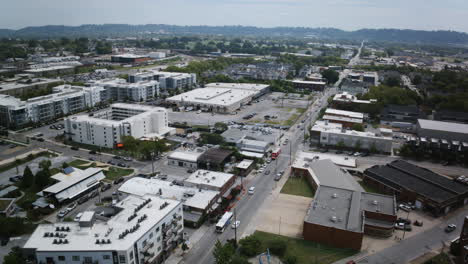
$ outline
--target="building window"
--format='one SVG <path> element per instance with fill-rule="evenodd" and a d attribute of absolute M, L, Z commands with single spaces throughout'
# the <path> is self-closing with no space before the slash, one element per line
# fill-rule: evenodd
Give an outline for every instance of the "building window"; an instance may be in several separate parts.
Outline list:
<path fill-rule="evenodd" d="M 149 236 L 150 240 L 153 236 L 153 233 L 151 232 Z"/>
<path fill-rule="evenodd" d="M 126 256 L 124 255 L 119 255 L 119 262 L 122 263 L 126 263 Z"/>
<path fill-rule="evenodd" d="M 92 263 L 92 257 L 84 257 L 84 263 Z"/>
<path fill-rule="evenodd" d="M 58 260 L 61 261 L 65 261 L 66 260 L 65 256 L 58 256 Z"/>
<path fill-rule="evenodd" d="M 103 259 L 106 260 L 112 259 L 111 258 L 111 256 L 109 255 L 103 255 Z"/>
<path fill-rule="evenodd" d="M 161 227 L 157 227 L 156 230 L 156 232 L 159 232 L 160 228 Z"/>
<path fill-rule="evenodd" d="M 158 235 L 157 240 L 158 243 L 160 241 L 160 237 Z"/>
<path fill-rule="evenodd" d="M 131 253 L 130 251 L 130 260 L 133 260 L 134 256 L 133 250 Z"/>
<path fill-rule="evenodd" d="M 72 256 L 72 261 L 80 261 L 80 256 Z"/>
<path fill-rule="evenodd" d="M 161 246 L 159 246 L 157 250 L 159 251 L 157 252 L 161 251 Z"/>

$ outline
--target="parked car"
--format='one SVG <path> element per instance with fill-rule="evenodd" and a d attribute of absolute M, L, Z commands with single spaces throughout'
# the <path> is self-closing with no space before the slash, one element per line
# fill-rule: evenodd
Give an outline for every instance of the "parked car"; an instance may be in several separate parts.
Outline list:
<path fill-rule="evenodd" d="M 159 174 L 159 179 L 163 180 L 167 180 L 168 176 L 169 175 L 162 174 L 160 176 Z"/>
<path fill-rule="evenodd" d="M 270 170 L 266 170 L 264 173 L 265 175 L 269 175 L 270 174 Z"/>
<path fill-rule="evenodd" d="M 10 181 L 14 183 L 19 182 L 22 180 L 23 176 L 21 175 L 15 175 L 17 176 L 13 176 L 9 178 Z"/>
<path fill-rule="evenodd" d="M 94 155 L 98 153 L 94 150 L 90 150 L 89 153 L 90 154 Z"/>
<path fill-rule="evenodd" d="M 115 162 L 111 160 L 110 159 L 107 163 L 111 165 L 115 165 Z"/>
<path fill-rule="evenodd" d="M 411 211 L 411 207 L 407 205 L 403 204 L 401 204 L 400 203 L 399 208 L 407 212 Z"/>
<path fill-rule="evenodd" d="M 88 201 L 88 196 L 85 196 L 81 197 L 78 201 L 77 200 L 78 204 L 82 204 Z"/>
<path fill-rule="evenodd" d="M 114 155 L 114 159 L 121 159 L 122 157 L 116 155 L 115 157 Z"/>
<path fill-rule="evenodd" d="M 58 218 L 63 218 L 70 212 L 66 209 L 64 209 L 60 211 L 59 212 L 57 215 Z"/>
<path fill-rule="evenodd" d="M 89 199 L 93 198 L 99 195 L 99 192 L 96 190 L 88 194 Z"/>
<path fill-rule="evenodd" d="M 103 184 L 101 187 L 101 192 L 103 192 L 111 188 L 111 184 Z"/>
<path fill-rule="evenodd" d="M 46 141 L 42 138 L 37 138 L 37 141 L 42 142 Z"/>
<path fill-rule="evenodd" d="M 74 146 L 73 146 L 69 149 L 77 151 L 80 149 L 78 147 Z"/>
<path fill-rule="evenodd" d="M 123 157 L 121 158 L 125 161 L 131 161 L 134 160 L 130 157 Z"/>
<path fill-rule="evenodd" d="M 128 166 L 124 163 L 120 163 L 122 162 L 118 163 L 117 162 L 117 166 L 122 167 L 126 167 Z"/>
<path fill-rule="evenodd" d="M 75 222 L 78 222 L 83 214 L 82 212 L 81 212 L 77 214 L 74 219 Z"/>
<path fill-rule="evenodd" d="M 456 229 L 456 225 L 454 224 L 450 224 L 445 228 L 445 232 L 448 233 L 449 233 L 455 230 Z"/>
<path fill-rule="evenodd" d="M 125 180 L 122 176 L 121 178 L 119 178 L 113 181 L 115 182 L 112 183 L 117 184 L 118 184 L 124 181 Z"/>
<path fill-rule="evenodd" d="M 398 223 L 411 224 L 411 220 L 403 218 L 399 217 L 401 218 L 398 218 L 396 222 Z"/>
<path fill-rule="evenodd" d="M 249 188 L 248 193 L 249 195 L 253 195 L 255 191 L 255 187 L 253 186 Z"/>
<path fill-rule="evenodd" d="M 70 212 L 76 208 L 77 207 L 77 203 L 73 203 L 69 205 L 66 209 L 67 210 Z"/>
<path fill-rule="evenodd" d="M 410 225 L 403 223 L 396 223 L 395 226 L 396 229 L 408 231 L 412 231 L 412 229 L 411 225 Z"/>
<path fill-rule="evenodd" d="M 423 226 L 423 221 L 417 220 L 416 219 L 413 223 L 413 225 L 418 226 Z"/>

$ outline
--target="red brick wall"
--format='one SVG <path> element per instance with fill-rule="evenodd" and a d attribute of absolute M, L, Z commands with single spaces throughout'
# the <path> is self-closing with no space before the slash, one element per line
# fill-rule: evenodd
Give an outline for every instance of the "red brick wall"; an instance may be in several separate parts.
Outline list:
<path fill-rule="evenodd" d="M 305 240 L 307 240 L 325 244 L 331 246 L 339 248 L 346 248 L 355 250 L 359 251 L 362 245 L 363 233 L 359 233 L 328 227 L 310 223 L 304 221 L 303 236 Z"/>

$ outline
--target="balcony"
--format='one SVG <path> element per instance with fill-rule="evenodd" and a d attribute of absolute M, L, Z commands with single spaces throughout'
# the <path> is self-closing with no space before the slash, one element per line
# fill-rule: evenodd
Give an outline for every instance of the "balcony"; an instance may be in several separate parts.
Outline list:
<path fill-rule="evenodd" d="M 154 246 L 154 242 L 150 243 L 148 243 L 139 251 L 142 253 L 144 253 Z"/>

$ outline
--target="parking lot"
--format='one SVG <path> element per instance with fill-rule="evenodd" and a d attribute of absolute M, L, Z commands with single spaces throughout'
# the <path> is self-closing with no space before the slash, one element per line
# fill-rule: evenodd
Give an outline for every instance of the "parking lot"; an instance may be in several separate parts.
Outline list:
<path fill-rule="evenodd" d="M 249 123 L 266 123 L 282 125 L 287 125 L 292 122 L 293 117 L 299 117 L 302 112 L 307 106 L 307 105 L 313 101 L 308 101 L 306 96 L 302 97 L 298 96 L 290 99 L 279 99 L 285 96 L 283 93 L 272 93 L 263 96 L 254 101 L 251 105 L 245 105 L 240 110 L 235 113 L 229 114 L 207 113 L 203 112 L 198 114 L 196 111 L 186 112 L 169 112 L 169 120 L 172 122 L 177 122 L 181 123 L 185 122 L 190 125 L 213 125 L 217 122 L 226 122 L 231 121 Z M 252 113 L 257 113 L 254 117 L 247 119 L 243 118 Z M 267 120 L 264 118 L 266 115 L 273 116 L 277 117 Z"/>

